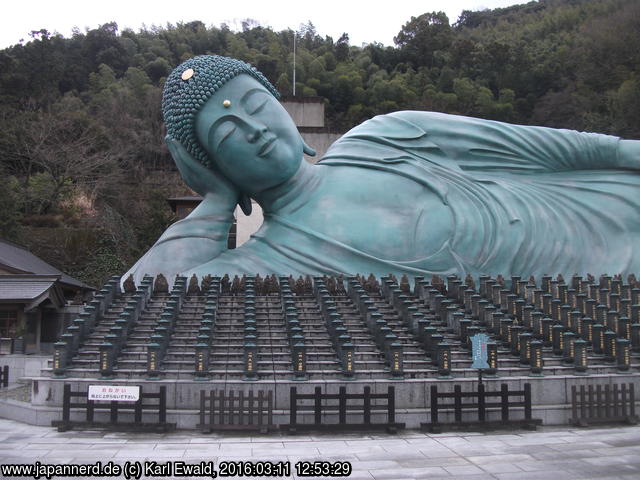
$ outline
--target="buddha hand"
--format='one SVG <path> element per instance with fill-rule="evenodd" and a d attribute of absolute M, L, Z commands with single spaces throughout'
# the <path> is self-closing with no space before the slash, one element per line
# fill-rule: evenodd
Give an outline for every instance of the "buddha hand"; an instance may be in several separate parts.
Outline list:
<path fill-rule="evenodd" d="M 181 143 L 166 135 L 165 141 L 173 159 L 181 175 L 185 182 L 190 188 L 204 197 L 214 197 L 220 206 L 233 209 L 240 199 L 240 192 L 235 185 L 228 180 L 225 176 L 214 167 L 207 167 L 193 158 Z"/>

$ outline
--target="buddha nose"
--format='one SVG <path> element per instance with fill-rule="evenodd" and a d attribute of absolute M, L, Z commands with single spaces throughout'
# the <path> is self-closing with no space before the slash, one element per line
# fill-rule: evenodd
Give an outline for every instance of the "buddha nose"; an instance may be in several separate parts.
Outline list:
<path fill-rule="evenodd" d="M 250 143 L 254 143 L 264 135 L 268 131 L 267 126 L 261 123 L 251 120 L 247 121 L 248 128 L 247 138 Z"/>

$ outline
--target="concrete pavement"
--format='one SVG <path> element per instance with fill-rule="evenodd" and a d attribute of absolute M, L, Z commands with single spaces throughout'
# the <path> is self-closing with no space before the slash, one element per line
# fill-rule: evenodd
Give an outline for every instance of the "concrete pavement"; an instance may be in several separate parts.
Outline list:
<path fill-rule="evenodd" d="M 182 431 L 169 434 L 136 434 L 75 431 L 59 433 L 52 428 L 27 425 L 10 420 L 0 419 L 0 466 L 10 464 L 90 464 L 100 461 L 123 465 L 127 462 L 155 461 L 160 463 L 178 461 L 195 464 L 201 461 L 214 461 L 218 467 L 220 461 L 252 461 L 291 462 L 292 478 L 302 478 L 295 475 L 295 463 L 302 460 L 351 462 L 353 472 L 348 478 L 353 480 L 456 479 L 468 480 L 493 479 L 505 480 L 520 479 L 562 480 L 569 479 L 606 479 L 613 478 L 640 479 L 640 426 L 625 426 L 590 429 L 544 427 L 535 432 L 478 434 L 472 433 L 454 433 L 430 434 L 408 430 L 395 435 L 379 434 L 340 434 L 258 435 L 204 434 Z M 24 476 L 13 477 L 0 474 L 0 478 L 32 478 Z M 76 477 L 66 478 L 119 478 L 115 477 Z M 207 478 L 191 476 L 182 478 Z"/>

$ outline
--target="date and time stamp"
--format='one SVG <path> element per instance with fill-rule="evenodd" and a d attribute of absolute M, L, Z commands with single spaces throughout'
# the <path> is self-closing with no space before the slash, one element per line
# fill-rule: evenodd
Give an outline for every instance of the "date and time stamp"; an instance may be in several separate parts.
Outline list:
<path fill-rule="evenodd" d="M 152 461 L 129 461 L 121 465 L 110 461 L 90 464 L 46 464 L 39 462 L 31 464 L 10 464 L 0 465 L 2 478 L 23 477 L 38 479 L 48 479 L 70 477 L 123 477 L 129 480 L 139 480 L 143 478 L 162 478 L 197 477 L 208 478 L 253 477 L 290 478 L 294 473 L 297 478 L 312 477 L 349 477 L 352 472 L 352 464 L 347 461 L 282 461 L 278 462 L 262 461 L 202 461 L 198 463 L 190 463 L 179 461 L 156 462 Z"/>

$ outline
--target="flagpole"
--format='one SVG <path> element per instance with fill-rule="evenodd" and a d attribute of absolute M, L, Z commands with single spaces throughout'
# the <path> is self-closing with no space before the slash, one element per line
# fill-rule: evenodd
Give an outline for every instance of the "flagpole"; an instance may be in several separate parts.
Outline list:
<path fill-rule="evenodd" d="M 295 98 L 296 92 L 296 40 L 297 32 L 294 31 L 293 48 L 293 95 Z"/>

